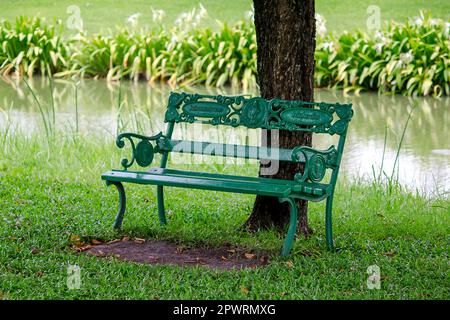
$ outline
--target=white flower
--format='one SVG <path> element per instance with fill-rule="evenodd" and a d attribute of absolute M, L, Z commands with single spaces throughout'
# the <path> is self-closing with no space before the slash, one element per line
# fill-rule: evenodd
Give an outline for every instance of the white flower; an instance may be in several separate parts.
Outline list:
<path fill-rule="evenodd" d="M 174 34 L 173 34 L 170 42 L 172 43 L 170 44 L 176 44 L 178 41 L 178 36 Z"/>
<path fill-rule="evenodd" d="M 138 13 L 135 13 L 131 15 L 130 15 L 127 20 L 127 22 L 131 24 L 134 27 L 136 27 L 138 23 L 139 16 L 142 14 Z"/>
<path fill-rule="evenodd" d="M 186 31 L 190 29 L 195 28 L 199 25 L 201 20 L 207 13 L 207 12 L 203 5 L 199 4 L 199 8 L 194 8 L 193 10 L 189 12 L 185 12 L 179 15 L 175 21 L 174 24 L 175 27 L 180 30 Z"/>
<path fill-rule="evenodd" d="M 322 15 L 321 16 L 318 12 L 317 14 L 316 12 L 315 17 L 317 23 L 321 23 L 325 22 L 325 20 Z"/>
<path fill-rule="evenodd" d="M 431 19 L 429 20 L 430 26 L 435 26 L 439 24 L 439 20 L 437 19 Z"/>
<path fill-rule="evenodd" d="M 249 20 L 253 20 L 254 16 L 254 11 L 252 10 L 248 10 L 250 11 L 246 11 L 245 16 L 246 19 Z"/>
<path fill-rule="evenodd" d="M 206 15 L 207 11 L 205 7 L 200 3 L 199 5 L 200 9 L 198 14 L 200 17 L 204 17 Z"/>
<path fill-rule="evenodd" d="M 323 16 L 319 15 L 321 14 L 316 13 L 315 15 L 316 23 L 316 32 L 319 36 L 320 37 L 324 37 L 326 34 L 327 30 L 326 25 L 326 21 Z"/>
<path fill-rule="evenodd" d="M 400 61 L 404 64 L 408 64 L 412 62 L 414 57 L 413 56 L 411 51 L 410 51 L 406 53 L 401 53 L 400 56 Z"/>
<path fill-rule="evenodd" d="M 319 25 L 321 26 L 317 26 L 317 30 L 316 30 L 318 35 L 321 37 L 324 37 L 326 34 L 327 30 L 325 26 L 326 25 Z"/>
<path fill-rule="evenodd" d="M 387 43 L 387 39 L 381 31 L 377 31 L 375 34 L 375 39 L 382 44 L 386 44 Z"/>
<path fill-rule="evenodd" d="M 384 38 L 384 36 L 382 32 L 381 31 L 377 31 L 375 34 L 375 38 L 376 40 L 380 40 L 380 39 Z"/>
<path fill-rule="evenodd" d="M 323 43 L 323 48 L 329 51 L 330 52 L 332 52 L 334 48 L 334 42 L 330 41 L 332 42 L 327 42 Z"/>
<path fill-rule="evenodd" d="M 151 7 L 152 13 L 152 17 L 154 22 L 161 23 L 165 15 L 165 11 L 163 10 L 158 9 L 156 10 L 152 8 Z"/>
<path fill-rule="evenodd" d="M 418 26 L 421 26 L 423 23 L 423 19 L 420 17 L 416 17 L 413 23 Z"/>
<path fill-rule="evenodd" d="M 383 43 L 376 43 L 375 46 L 375 51 L 379 54 L 381 54 L 382 53 Z"/>

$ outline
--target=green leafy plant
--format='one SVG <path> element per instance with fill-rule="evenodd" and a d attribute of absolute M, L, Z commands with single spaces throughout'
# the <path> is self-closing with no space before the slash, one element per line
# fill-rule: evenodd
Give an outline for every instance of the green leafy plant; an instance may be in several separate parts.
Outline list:
<path fill-rule="evenodd" d="M 316 52 L 316 85 L 343 88 L 347 91 L 375 90 L 377 89 L 383 92 L 400 93 L 407 95 L 433 95 L 437 96 L 450 94 L 450 59 L 449 54 L 450 50 L 449 23 L 442 20 L 432 19 L 430 15 L 426 15 L 421 12 L 419 17 L 410 20 L 404 24 L 392 22 L 384 32 L 378 31 L 373 37 L 361 32 L 345 33 L 337 37 L 329 34 L 323 38 L 319 39 Z"/>
<path fill-rule="evenodd" d="M 0 22 L 0 73 L 32 76 L 36 72 L 57 77 L 77 76 L 84 77 L 104 77 L 110 81 L 126 78 L 135 80 L 144 79 L 150 82 L 163 81 L 175 86 L 183 86 L 201 84 L 220 87 L 226 85 L 248 87 L 256 84 L 256 39 L 253 24 L 245 20 L 231 27 L 223 23 L 218 31 L 197 28 L 198 22 L 206 12 L 201 6 L 199 11 L 182 14 L 171 28 L 160 27 L 151 31 L 139 29 L 137 20 L 132 27 L 124 27 L 102 34 L 89 35 L 80 33 L 67 39 L 61 39 L 62 24 L 57 21 L 55 25 L 48 25 L 38 18 L 18 17 L 15 26 L 6 21 Z M 438 96 L 450 94 L 450 56 L 450 23 L 434 18 L 421 12 L 420 16 L 403 24 L 392 22 L 387 29 L 371 34 L 358 31 L 336 36 L 326 31 L 325 20 L 319 14 L 316 18 L 318 25 L 315 83 L 318 87 L 342 88 L 346 91 L 377 90 L 383 92 L 425 96 L 430 95 Z M 163 16 L 158 12 L 157 17 Z"/>
<path fill-rule="evenodd" d="M 14 24 L 7 21 L 0 21 L 0 69 L 2 74 L 6 75 L 12 72 L 22 75 L 27 75 L 31 78 L 37 71 L 44 75 L 50 75 L 69 68 L 70 51 L 69 44 L 61 38 L 62 26 L 60 20 L 53 24 L 46 24 L 43 20 L 38 17 L 32 18 L 22 16 L 17 18 Z"/>

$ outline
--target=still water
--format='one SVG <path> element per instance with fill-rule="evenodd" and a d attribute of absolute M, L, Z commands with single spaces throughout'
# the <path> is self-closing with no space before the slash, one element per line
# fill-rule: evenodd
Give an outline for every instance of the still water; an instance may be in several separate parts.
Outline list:
<path fill-rule="evenodd" d="M 374 173 L 378 175 L 384 154 L 383 170 L 389 177 L 394 171 L 400 182 L 410 189 L 433 195 L 448 193 L 450 189 L 450 98 L 411 98 L 373 93 L 363 93 L 359 96 L 344 96 L 341 91 L 325 90 L 316 90 L 315 101 L 352 103 L 355 111 L 353 120 L 351 121 L 341 169 L 343 174 L 350 178 L 357 176 L 372 178 Z M 10 132 L 20 132 L 25 135 L 44 131 L 43 118 L 52 123 L 54 118 L 56 127 L 65 130 L 78 131 L 82 134 L 105 134 L 113 137 L 118 131 L 133 130 L 146 134 L 150 134 L 164 130 L 163 117 L 168 94 L 173 89 L 164 85 L 149 85 L 143 82 L 108 83 L 102 80 L 81 80 L 76 89 L 73 81 L 57 80 L 54 84 L 54 108 L 52 108 L 49 80 L 36 78 L 29 84 L 35 91 L 42 106 L 42 113 L 38 108 L 30 91 L 22 80 L 4 79 L 0 81 L 0 131 L 8 125 Z M 258 95 L 256 90 L 243 91 L 239 89 L 226 88 L 221 89 L 197 87 L 184 90 L 213 94 L 245 94 Z M 312 139 L 315 147 L 326 148 L 337 141 L 334 137 L 317 135 Z M 218 139 L 214 140 L 230 143 L 243 142 L 230 136 L 230 131 L 215 127 Z M 416 104 L 406 130 L 395 170 L 393 168 L 398 148 L 408 115 L 415 102 Z M 259 134 L 255 132 L 249 142 L 258 143 Z M 179 134 L 189 135 L 181 128 Z"/>

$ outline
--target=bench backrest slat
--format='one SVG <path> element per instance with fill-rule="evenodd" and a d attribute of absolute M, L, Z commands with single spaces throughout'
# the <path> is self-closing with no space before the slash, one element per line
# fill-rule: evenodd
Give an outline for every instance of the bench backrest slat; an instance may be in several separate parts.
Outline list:
<path fill-rule="evenodd" d="M 292 156 L 293 149 L 273 148 L 252 146 L 232 144 L 227 144 L 204 142 L 197 141 L 175 140 L 169 139 L 164 145 L 160 146 L 160 150 L 173 152 L 204 155 L 229 157 L 250 159 L 263 160 L 293 161 Z M 300 157 L 296 158 L 294 162 L 306 162 L 304 157 L 301 153 Z"/>

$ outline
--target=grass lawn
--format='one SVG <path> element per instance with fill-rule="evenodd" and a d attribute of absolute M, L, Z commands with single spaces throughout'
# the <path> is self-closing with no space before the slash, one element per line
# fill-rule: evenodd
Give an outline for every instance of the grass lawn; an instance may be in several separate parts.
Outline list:
<path fill-rule="evenodd" d="M 140 23 L 144 25 L 155 26 L 152 21 L 152 13 L 151 8 L 165 10 L 167 14 L 164 22 L 170 26 L 179 14 L 190 10 L 200 2 L 207 9 L 209 16 L 203 23 L 207 26 L 216 27 L 215 19 L 232 23 L 245 17 L 245 12 L 250 10 L 252 2 L 247 0 L 242 0 L 230 2 L 209 0 L 197 1 L 189 0 L 185 1 L 179 0 L 168 1 L 158 0 L 101 0 L 97 1 L 91 0 L 14 0 L 14 1 L 0 1 L 0 18 L 12 19 L 19 15 L 26 15 L 33 16 L 38 14 L 50 18 L 57 17 L 66 22 L 70 14 L 66 11 L 69 6 L 75 5 L 80 8 L 84 26 L 89 32 L 98 32 L 115 26 L 124 24 L 129 16 L 135 13 L 141 13 Z M 366 29 L 367 9 L 368 5 L 376 5 L 380 7 L 381 20 L 385 22 L 391 20 L 404 21 L 408 17 L 418 15 L 419 10 L 429 10 L 436 17 L 450 20 L 450 2 L 439 0 L 376 0 L 369 2 L 361 0 L 316 0 L 316 11 L 326 17 L 328 30 L 336 32 L 358 28 Z"/>
<path fill-rule="evenodd" d="M 310 204 L 310 223 L 315 232 L 309 239 L 299 238 L 295 243 L 292 255 L 286 261 L 277 256 L 282 243 L 282 235 L 268 231 L 250 234 L 237 230 L 249 214 L 254 198 L 250 196 L 167 188 L 167 206 L 171 213 L 167 227 L 161 227 L 157 220 L 154 188 L 127 185 L 129 203 L 122 233 L 115 233 L 111 228 L 117 205 L 116 189 L 106 189 L 99 176 L 102 172 L 118 166 L 120 155 L 111 138 L 95 140 L 72 135 L 51 137 L 15 135 L 5 139 L 5 133 L 0 135 L 0 298 L 9 299 L 119 299 L 323 299 L 327 298 L 348 299 L 362 298 L 373 299 L 446 299 L 450 296 L 449 279 L 449 245 L 450 223 L 448 199 L 428 199 L 394 188 L 389 195 L 383 186 L 341 179 L 337 188 L 334 210 L 335 241 L 342 251 L 330 254 L 325 248 L 323 204 Z M 119 261 L 114 258 L 98 258 L 74 252 L 70 245 L 70 238 L 111 240 L 123 235 L 159 239 L 168 239 L 186 244 L 215 246 L 227 242 L 258 250 L 268 250 L 274 254 L 269 267 L 239 271 L 219 271 L 193 267 L 152 266 Z M 81 290 L 68 290 L 66 284 L 68 263 L 81 266 Z M 366 285 L 367 267 L 377 265 L 381 270 L 381 290 L 369 290 Z M 230 166 L 227 170 L 242 174 L 256 174 L 255 165 Z"/>

